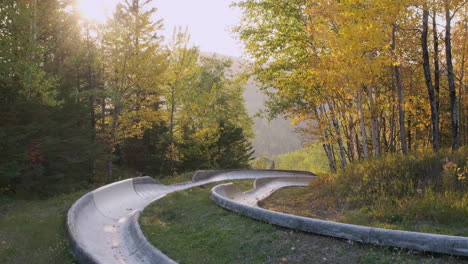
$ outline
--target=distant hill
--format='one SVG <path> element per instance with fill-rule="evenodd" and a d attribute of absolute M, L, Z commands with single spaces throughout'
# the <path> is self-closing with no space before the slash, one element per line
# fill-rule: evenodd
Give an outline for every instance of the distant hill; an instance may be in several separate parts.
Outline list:
<path fill-rule="evenodd" d="M 263 118 L 254 117 L 254 129 L 256 136 L 252 143 L 256 157 L 263 156 L 269 156 L 269 157 L 301 149 L 301 141 L 298 134 L 294 132 L 295 127 L 290 125 L 290 120 L 286 120 L 279 118 L 273 120 L 269 122 Z M 246 107 L 250 116 L 253 116 L 261 110 L 264 109 L 264 103 L 267 98 L 260 90 L 257 84 L 252 80 L 247 83 L 244 95 Z M 227 58 L 232 60 L 233 64 L 231 68 L 232 73 L 241 73 L 246 62 L 240 58 L 228 56 L 220 54 L 202 52 L 201 56 L 211 56 L 215 55 L 222 58 Z"/>

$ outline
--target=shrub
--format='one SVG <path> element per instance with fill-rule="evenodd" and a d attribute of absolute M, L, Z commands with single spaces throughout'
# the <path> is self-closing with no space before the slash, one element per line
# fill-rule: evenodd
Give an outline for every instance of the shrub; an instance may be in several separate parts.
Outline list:
<path fill-rule="evenodd" d="M 348 208 L 357 212 L 364 208 L 367 214 L 374 220 L 392 223 L 408 221 L 434 221 L 440 223 L 451 223 L 457 218 L 457 222 L 468 224 L 468 191 L 467 174 L 468 148 L 465 147 L 454 153 L 443 151 L 438 153 L 428 152 L 418 152 L 407 155 L 397 154 L 388 154 L 379 158 L 374 158 L 354 163 L 335 174 L 324 175 L 312 184 L 311 190 L 315 190 L 312 196 L 318 192 L 324 196 L 335 197 L 335 207 L 340 208 Z"/>

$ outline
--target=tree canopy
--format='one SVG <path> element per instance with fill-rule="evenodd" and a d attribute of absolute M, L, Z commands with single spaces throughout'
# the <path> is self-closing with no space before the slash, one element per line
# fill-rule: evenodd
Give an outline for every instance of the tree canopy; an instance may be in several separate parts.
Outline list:
<path fill-rule="evenodd" d="M 340 160 L 341 167 L 345 167 L 349 161 L 380 155 L 385 152 L 404 152 L 432 147 L 437 152 L 440 147 L 449 146 L 454 150 L 467 142 L 466 111 L 466 84 L 463 78 L 466 74 L 467 6 L 465 1 L 367 1 L 362 0 L 328 1 L 245 0 L 235 3 L 243 12 L 242 20 L 234 30 L 254 63 L 252 73 L 270 96 L 269 111 L 271 115 L 287 115 L 298 123 L 305 123 L 301 130 L 305 138 L 321 142 L 328 156 L 331 170 L 337 170 L 336 159 Z"/>
<path fill-rule="evenodd" d="M 128 0 L 120 2 L 106 23 L 98 24 L 81 17 L 73 0 L 8 0 L 0 2 L 0 136 L 0 192 L 45 195 L 56 193 L 60 188 L 64 191 L 81 188 L 88 184 L 110 182 L 120 179 L 119 168 L 133 170 L 135 174 L 170 175 L 197 169 L 232 168 L 247 167 L 252 153 L 249 141 L 252 135 L 252 122 L 246 112 L 242 96 L 244 79 L 228 76 L 230 62 L 220 58 L 201 56 L 197 47 L 190 46 L 188 32 L 175 28 L 173 40 L 164 43 L 162 35 L 163 19 L 153 20 L 158 16 L 157 9 L 151 8 L 149 0 Z"/>

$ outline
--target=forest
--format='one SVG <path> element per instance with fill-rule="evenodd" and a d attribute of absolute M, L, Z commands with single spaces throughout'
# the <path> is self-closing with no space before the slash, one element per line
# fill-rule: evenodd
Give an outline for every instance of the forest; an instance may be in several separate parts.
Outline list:
<path fill-rule="evenodd" d="M 466 82 L 468 49 L 467 44 L 468 22 L 466 1 L 388 0 L 311 1 L 307 0 L 267 0 L 263 1 L 247 0 L 233 4 L 242 10 L 243 15 L 240 23 L 234 30 L 238 35 L 253 63 L 250 71 L 269 96 L 268 113 L 271 117 L 280 115 L 291 118 L 295 124 L 304 124 L 299 130 L 306 143 L 320 142 L 327 156 L 330 170 L 334 172 L 352 162 L 370 157 L 378 157 L 386 153 L 404 153 L 432 149 L 436 152 L 444 148 L 450 148 L 455 151 L 468 142 L 467 121 L 467 86 Z"/>
<path fill-rule="evenodd" d="M 243 47 L 243 58 L 222 56 L 194 44 L 196 19 L 187 27 L 176 27 L 167 35 L 161 0 L 117 0 L 104 21 L 91 20 L 84 12 L 96 11 L 98 0 L 0 0 L 0 260 L 6 263 L 73 263 L 98 257 L 124 262 L 161 254 L 185 263 L 465 263 L 468 232 L 468 50 L 468 2 L 464 0 L 231 0 L 230 8 L 238 11 L 238 22 L 228 30 Z M 213 191 L 219 183 L 241 201 L 244 194 L 269 193 L 242 207 L 299 220 L 301 227 L 306 221 L 296 216 L 311 217 L 315 227 L 340 226 L 339 234 L 350 233 L 351 237 L 292 229 L 248 218 L 244 211 L 218 205 Z M 179 18 L 186 10 L 211 19 L 212 24 L 222 24 L 214 14 L 229 5 L 214 7 L 221 0 L 197 1 L 207 12 L 196 12 L 181 1 L 170 0 Z M 438 244 L 458 251 L 453 255 L 427 243 L 437 234 L 453 236 Z M 382 243 L 375 234 L 381 232 L 391 240 L 394 233 L 402 244 Z M 198 170 L 253 169 L 265 171 L 210 172 L 193 174 Z M 367 229 L 362 238 L 352 231 L 346 231 L 340 223 L 358 225 L 348 230 Z M 308 174 L 308 182 L 298 184 L 296 175 Z M 214 43 L 223 37 L 206 29 Z M 294 173 L 278 171 L 271 173 L 268 169 L 312 171 Z M 403 241 L 409 237 L 424 236 L 426 240 Z M 152 178 L 126 179 L 148 175 Z M 410 234 L 398 230 L 426 233 Z"/>
<path fill-rule="evenodd" d="M 252 152 L 250 141 L 253 134 L 252 122 L 245 109 L 243 97 L 245 78 L 229 73 L 231 61 L 213 56 L 201 56 L 198 48 L 190 44 L 190 37 L 186 29 L 174 28 L 173 38 L 164 40 L 160 33 L 164 25 L 162 19 L 155 20 L 157 10 L 149 6 L 151 1 L 133 0 L 122 1 L 104 24 L 94 23 L 84 18 L 76 8 L 77 0 L 2 0 L 0 7 L 0 193 L 5 194 L 19 194 L 44 196 L 80 189 L 90 185 L 106 183 L 121 179 L 121 168 L 133 171 L 135 176 L 145 174 L 165 176 L 198 169 L 237 168 L 248 166 Z"/>

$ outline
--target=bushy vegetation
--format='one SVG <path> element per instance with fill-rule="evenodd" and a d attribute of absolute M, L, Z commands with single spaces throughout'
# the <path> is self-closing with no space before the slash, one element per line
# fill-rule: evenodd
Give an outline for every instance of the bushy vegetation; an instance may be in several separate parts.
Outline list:
<path fill-rule="evenodd" d="M 273 157 L 275 165 L 278 169 L 293 170 L 303 170 L 312 172 L 318 174 L 322 174 L 328 172 L 329 168 L 327 158 L 324 152 L 321 144 L 314 143 L 303 149 L 296 151 Z"/>
<path fill-rule="evenodd" d="M 321 144 L 315 143 L 310 145 L 303 149 L 275 156 L 271 158 L 263 157 L 259 157 L 254 160 L 251 165 L 253 168 L 262 169 L 272 169 L 295 170 L 300 170 L 309 171 L 320 175 L 328 172 L 329 171 L 327 158 L 322 148 Z"/>
<path fill-rule="evenodd" d="M 296 200 L 296 205 L 290 203 L 289 207 L 298 207 L 305 211 L 318 209 L 313 205 L 322 204 L 323 208 L 333 220 L 362 224 L 371 224 L 377 226 L 403 229 L 408 228 L 417 231 L 443 232 L 458 235 L 468 235 L 468 182 L 467 178 L 468 160 L 468 148 L 464 147 L 453 153 L 443 151 L 438 153 L 430 152 L 419 152 L 406 155 L 398 154 L 388 154 L 380 158 L 369 159 L 351 164 L 346 168 L 335 174 L 327 174 L 320 177 L 312 183 L 305 192 L 280 192 L 275 199 L 280 200 Z M 292 209 L 297 214 L 320 215 Z M 323 217 L 328 218 L 326 212 Z M 268 200 L 265 204 L 268 208 Z"/>

